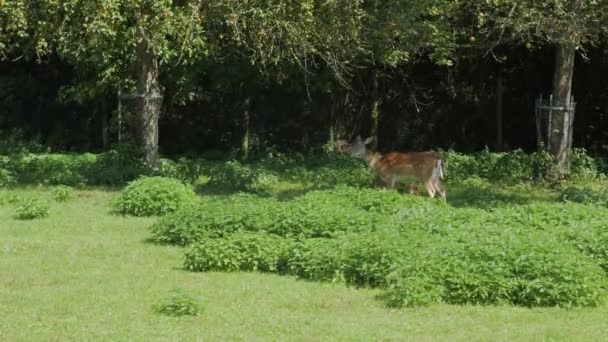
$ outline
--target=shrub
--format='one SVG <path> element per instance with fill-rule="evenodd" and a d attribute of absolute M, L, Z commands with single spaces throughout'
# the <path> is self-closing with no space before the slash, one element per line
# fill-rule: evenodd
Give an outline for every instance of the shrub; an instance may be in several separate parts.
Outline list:
<path fill-rule="evenodd" d="M 153 305 L 153 309 L 158 313 L 170 316 L 194 316 L 198 315 L 201 311 L 201 306 L 196 300 L 191 297 L 187 295 L 181 290 L 171 290 L 168 298 L 158 303 Z"/>
<path fill-rule="evenodd" d="M 535 180 L 551 180 L 555 178 L 557 169 L 553 157 L 541 148 L 536 152 L 528 154 L 519 149 L 509 152 L 493 153 L 486 148 L 479 152 L 471 154 L 461 154 L 453 151 L 443 152 L 442 155 L 445 161 L 445 174 L 447 179 L 460 181 L 470 178 L 481 179 L 513 184 Z"/>
<path fill-rule="evenodd" d="M 573 148 L 571 152 L 571 163 L 570 178 L 577 180 L 584 180 L 591 181 L 600 179 L 604 179 L 607 177 L 600 172 L 599 162 L 595 159 L 587 154 L 587 151 L 583 148 Z"/>
<path fill-rule="evenodd" d="M 605 224 L 606 220 L 602 219 L 595 222 L 586 222 L 582 224 L 574 226 L 566 227 L 559 232 L 559 237 L 576 248 L 582 253 L 588 256 L 596 262 L 608 274 L 608 231 Z"/>
<path fill-rule="evenodd" d="M 36 219 L 41 218 L 47 217 L 49 213 L 49 207 L 47 203 L 41 200 L 33 198 L 27 198 L 21 199 L 16 203 L 16 208 L 17 218 L 24 220 Z"/>
<path fill-rule="evenodd" d="M 325 194 L 321 192 L 309 197 L 304 196 L 295 201 L 287 202 L 280 202 L 270 199 L 244 195 L 233 196 L 231 200 L 225 201 L 208 202 L 198 206 L 186 207 L 164 217 L 151 227 L 153 238 L 156 242 L 183 245 L 208 237 L 222 237 L 228 234 L 239 231 L 260 231 L 285 237 L 299 237 L 303 238 L 318 237 L 335 237 L 345 232 L 372 231 L 383 225 L 386 220 L 383 216 L 373 215 L 351 205 L 339 206 L 335 204 L 340 198 L 331 193 Z"/>
<path fill-rule="evenodd" d="M 163 177 L 179 179 L 185 183 L 189 183 L 191 184 L 198 180 L 199 177 L 206 172 L 212 173 L 211 170 L 206 170 L 206 166 L 212 165 L 211 164 L 201 159 L 190 159 L 182 157 L 175 161 L 164 158 L 160 158 L 158 168 L 154 175 Z"/>
<path fill-rule="evenodd" d="M 47 184 L 56 185 L 60 184 L 69 185 L 74 185 L 86 183 L 84 168 L 95 159 L 94 155 L 86 154 L 80 155 L 58 154 L 23 154 L 10 157 L 8 165 L 16 176 L 16 182 L 23 184 Z"/>
<path fill-rule="evenodd" d="M 289 272 L 303 278 L 314 280 L 337 282 L 358 286 L 377 287 L 387 285 L 387 277 L 393 272 L 395 267 L 408 251 L 406 240 L 394 234 L 380 233 L 347 234 L 337 239 L 306 239 L 292 246 L 287 257 L 287 263 Z"/>
<path fill-rule="evenodd" d="M 0 188 L 9 186 L 13 184 L 14 184 L 15 180 L 13 175 L 10 171 L 3 168 L 0 168 Z"/>
<path fill-rule="evenodd" d="M 604 206 L 608 206 L 608 195 L 606 194 L 606 190 L 599 190 L 599 191 L 589 187 L 566 187 L 561 191 L 559 196 L 562 201 L 567 202 L 573 202 L 585 204 L 591 204 Z"/>
<path fill-rule="evenodd" d="M 396 272 L 391 275 L 391 285 L 383 298 L 389 306 L 399 306 L 436 301 L 438 294 L 443 302 L 455 304 L 497 304 L 506 303 L 525 306 L 595 306 L 602 300 L 606 285 L 606 274 L 590 259 L 574 249 L 543 232 L 529 232 L 497 226 L 490 229 L 460 232 L 447 239 L 431 241 L 423 248 L 418 250 L 415 257 L 402 263 Z M 428 297 L 420 296 L 430 288 L 434 295 Z"/>
<path fill-rule="evenodd" d="M 92 162 L 88 163 L 86 168 L 83 171 L 88 184 L 97 185 L 123 185 L 134 180 L 143 175 L 149 174 L 150 170 L 143 164 L 140 151 L 135 145 L 129 144 L 123 144 L 116 148 L 92 157 Z"/>
<path fill-rule="evenodd" d="M 225 200 L 208 201 L 204 203 L 183 206 L 174 212 L 164 216 L 151 227 L 153 240 L 159 243 L 186 245 L 204 238 L 212 238 L 221 237 L 239 230 L 255 230 L 254 220 L 258 213 L 262 213 L 277 202 L 259 198 L 249 195 L 241 194 Z"/>
<path fill-rule="evenodd" d="M 250 271 L 273 272 L 277 272 L 283 263 L 282 259 L 289 247 L 289 240 L 277 236 L 260 233 L 239 232 L 225 237 L 221 239 L 208 239 L 200 241 L 191 245 L 185 254 L 184 268 L 191 271 Z"/>
<path fill-rule="evenodd" d="M 67 200 L 73 196 L 73 192 L 72 188 L 65 186 L 56 186 L 52 191 L 53 196 L 56 201 L 59 202 L 63 202 Z"/>
<path fill-rule="evenodd" d="M 406 194 L 402 194 L 394 190 L 380 189 L 358 188 L 347 186 L 337 186 L 335 189 L 311 191 L 293 201 L 296 203 L 314 205 L 318 207 L 324 207 L 360 209 L 370 213 L 387 214 L 393 214 L 398 212 L 403 209 L 415 206 L 423 206 L 432 205 L 428 198 Z"/>
<path fill-rule="evenodd" d="M 117 213 L 138 216 L 162 215 L 176 210 L 183 205 L 187 205 L 196 199 L 193 189 L 177 180 L 163 177 L 150 177 L 144 176 L 135 181 L 131 182 L 112 203 L 113 210 Z"/>
<path fill-rule="evenodd" d="M 276 175 L 266 170 L 253 168 L 249 165 L 244 165 L 237 161 L 229 161 L 224 164 L 223 167 L 217 169 L 210 175 L 208 185 L 227 189 L 258 192 L 263 191 L 267 191 L 273 186 L 277 184 L 279 180 Z"/>

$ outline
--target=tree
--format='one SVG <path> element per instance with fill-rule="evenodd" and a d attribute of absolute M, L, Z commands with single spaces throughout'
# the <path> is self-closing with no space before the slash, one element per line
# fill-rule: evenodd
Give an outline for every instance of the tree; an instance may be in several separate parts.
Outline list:
<path fill-rule="evenodd" d="M 493 54 L 494 48 L 503 45 L 525 45 L 529 48 L 536 46 L 553 46 L 555 51 L 553 82 L 552 91 L 554 102 L 559 107 L 568 108 L 570 104 L 575 54 L 577 50 L 585 57 L 585 47 L 592 46 L 598 42 L 602 34 L 606 34 L 606 29 L 602 23 L 608 18 L 608 2 L 603 0 L 599 1 L 568 0 L 536 1 L 495 0 L 493 1 L 465 1 L 450 9 L 460 12 L 462 31 L 474 37 L 478 36 L 486 45 L 486 53 Z M 553 118 L 550 129 L 549 150 L 556 160 L 561 176 L 569 174 L 569 148 L 567 144 L 571 122 L 568 110 L 553 111 Z"/>
<path fill-rule="evenodd" d="M 448 57 L 452 50 L 451 45 L 446 43 L 452 39 L 448 28 L 444 24 L 436 7 L 437 2 L 424 0 L 423 1 L 375 0 L 362 3 L 363 14 L 362 19 L 362 46 L 358 61 L 368 69 L 370 126 L 369 136 L 374 137 L 373 144 L 377 144 L 378 138 L 378 126 L 380 115 L 380 99 L 383 93 L 380 89 L 380 81 L 382 77 L 388 75 L 387 71 L 393 70 L 423 55 L 430 57 L 436 64 L 450 64 Z"/>
<path fill-rule="evenodd" d="M 62 24 L 57 31 L 58 51 L 60 55 L 82 70 L 86 70 L 95 77 L 97 86 L 102 89 L 113 89 L 121 80 L 127 88 L 134 87 L 138 104 L 136 112 L 136 138 L 142 150 L 144 162 L 151 167 L 156 164 L 158 156 L 158 122 L 164 90 L 161 80 L 186 83 L 182 78 L 192 77 L 186 70 L 206 55 L 206 42 L 202 24 L 201 2 L 196 0 L 173 1 L 161 0 L 62 0 Z"/>

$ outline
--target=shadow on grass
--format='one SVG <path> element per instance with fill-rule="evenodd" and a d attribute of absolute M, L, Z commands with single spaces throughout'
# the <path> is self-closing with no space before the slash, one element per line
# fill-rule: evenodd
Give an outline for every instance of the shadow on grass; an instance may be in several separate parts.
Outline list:
<path fill-rule="evenodd" d="M 467 207 L 472 208 L 489 209 L 499 207 L 528 204 L 534 202 L 555 202 L 559 201 L 558 197 L 555 192 L 547 189 L 517 189 L 482 187 L 462 187 L 454 186 L 452 189 L 448 188 L 448 198 L 447 202 L 452 206 L 458 208 L 463 208 Z"/>

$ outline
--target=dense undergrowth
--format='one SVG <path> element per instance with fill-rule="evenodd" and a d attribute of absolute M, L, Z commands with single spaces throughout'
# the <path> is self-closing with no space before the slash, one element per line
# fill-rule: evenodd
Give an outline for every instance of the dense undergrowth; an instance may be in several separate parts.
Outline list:
<path fill-rule="evenodd" d="M 157 170 L 147 170 L 130 150 L 108 152 L 100 154 L 47 154 L 18 150 L 0 156 L 0 187 L 23 184 L 100 185 L 128 185 L 113 203 L 114 211 L 132 215 L 162 215 L 151 228 L 153 242 L 185 246 L 184 268 L 193 271 L 259 271 L 293 275 L 308 280 L 338 282 L 354 286 L 383 288 L 380 298 L 386 305 L 397 307 L 441 302 L 457 304 L 507 304 L 527 306 L 593 306 L 605 299 L 608 282 L 608 198 L 605 194 L 605 163 L 576 149 L 570 182 L 555 184 L 552 163 L 545 153 L 526 154 L 522 152 L 492 153 L 486 150 L 470 155 L 444 151 L 446 178 L 455 187 L 448 187 L 448 205 L 420 196 L 373 188 L 374 176 L 360 161 L 341 156 L 309 156 L 271 152 L 248 162 L 195 159 L 163 160 Z M 21 212 L 28 214 L 41 205 L 23 207 L 30 202 L 4 199 L 0 203 L 19 203 Z M 554 188 L 549 196 L 534 196 L 542 187 L 550 185 Z M 57 200 L 69 197 L 69 189 L 56 190 Z M 192 185 L 196 186 L 200 196 L 194 194 Z"/>

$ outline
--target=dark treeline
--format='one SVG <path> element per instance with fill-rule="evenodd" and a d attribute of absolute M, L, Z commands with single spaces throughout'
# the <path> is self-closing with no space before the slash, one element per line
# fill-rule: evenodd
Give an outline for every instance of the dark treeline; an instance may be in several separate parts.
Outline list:
<path fill-rule="evenodd" d="M 492 58 L 467 60 L 449 67 L 418 63 L 383 71 L 379 87 L 380 108 L 379 129 L 379 148 L 385 150 L 394 149 L 411 150 L 431 148 L 451 148 L 462 151 L 478 150 L 486 146 L 495 149 L 534 149 L 536 145 L 534 110 L 535 98 L 550 91 L 553 66 L 551 49 L 530 52 L 522 49 L 508 52 L 506 62 L 498 63 Z M 271 146 L 287 150 L 321 149 L 329 141 L 332 128 L 335 139 L 349 139 L 354 134 L 367 134 L 370 129 L 369 109 L 370 83 L 369 70 L 358 70 L 350 89 L 334 83 L 329 77 L 307 77 L 302 73 L 296 73 L 286 80 L 276 81 L 255 73 L 248 79 L 230 84 L 217 74 L 201 72 L 197 79 L 203 92 L 196 94 L 195 99 L 185 104 L 165 98 L 160 119 L 160 148 L 162 153 L 172 155 L 215 149 L 226 151 L 239 148 L 243 132 L 242 113 L 249 100 L 251 149 Z M 43 63 L 11 62 L 0 63 L 0 127 L 3 131 L 22 130 L 27 137 L 59 150 L 102 150 L 117 142 L 117 88 L 93 99 L 80 102 L 66 99 L 64 89 L 78 77 L 74 69 L 56 58 L 50 58 Z M 608 141 L 608 70 L 608 53 L 602 48 L 590 50 L 588 61 L 577 57 L 573 85 L 573 94 L 577 103 L 573 144 L 598 152 Z M 502 128 L 504 136 L 502 146 L 498 146 L 497 120 L 498 96 L 502 96 Z M 125 114 L 134 108 L 133 101 L 123 101 L 124 128 L 128 137 L 129 117 Z M 242 65 L 231 65 L 232 69 L 247 68 Z M 502 95 L 498 93 L 500 76 L 502 84 Z"/>
<path fill-rule="evenodd" d="M 542 116 L 544 144 L 557 163 L 562 176 L 568 173 L 571 142 L 599 153 L 606 140 L 604 117 L 608 113 L 606 44 L 608 12 L 608 1 L 562 0 L 526 2 L 511 0 L 490 1 L 312 0 L 213 0 L 76 0 L 40 1 L 11 0 L 0 7 L 0 130 L 22 130 L 28 139 L 35 139 L 56 150 L 104 150 L 122 140 L 132 139 L 142 152 L 145 165 L 156 166 L 159 152 L 169 155 L 215 150 L 236 152 L 245 159 L 249 152 L 269 148 L 306 151 L 331 150 L 358 134 L 371 137 L 379 149 L 415 150 L 437 148 L 471 151 L 488 146 L 497 150 L 537 148 L 535 99 L 542 94 L 553 99 Z M 573 127 L 571 94 L 577 103 Z M 117 96 L 119 87 L 127 98 Z"/>

